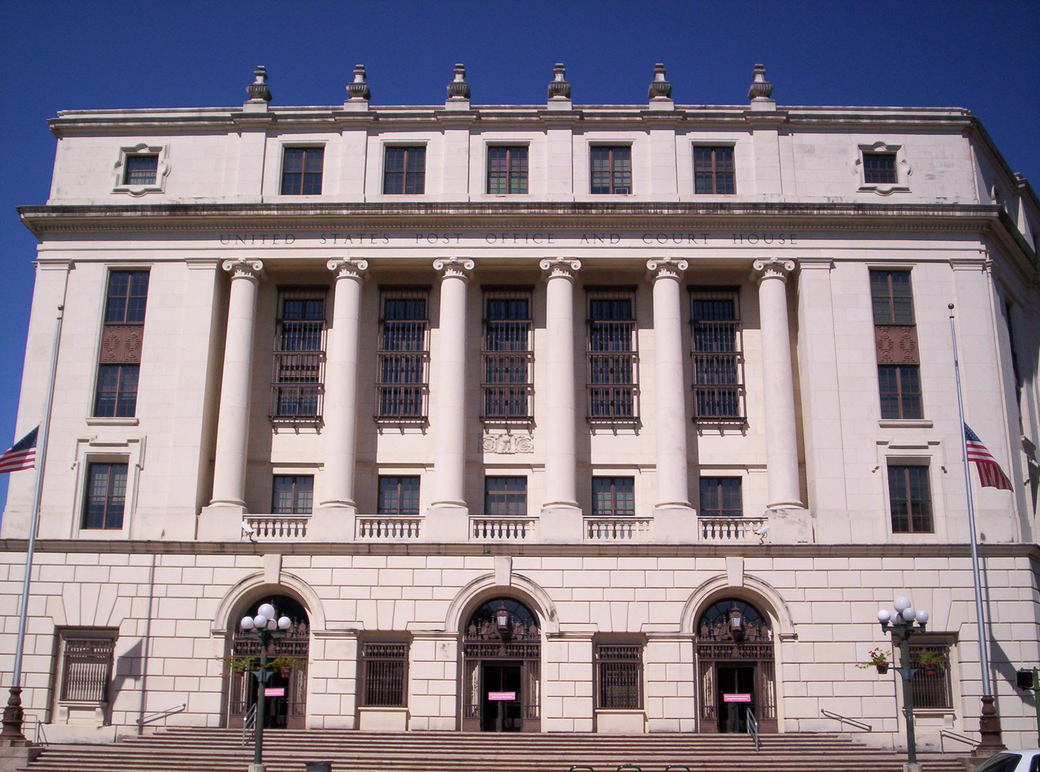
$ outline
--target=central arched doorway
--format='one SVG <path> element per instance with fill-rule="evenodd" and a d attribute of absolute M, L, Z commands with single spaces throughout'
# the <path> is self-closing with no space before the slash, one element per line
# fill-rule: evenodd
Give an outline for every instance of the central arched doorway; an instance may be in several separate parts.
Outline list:
<path fill-rule="evenodd" d="M 463 632 L 463 731 L 536 732 L 540 730 L 540 654 L 541 632 L 537 618 L 527 606 L 513 598 L 496 598 L 483 603 L 471 614 Z"/>
<path fill-rule="evenodd" d="M 307 670 L 309 651 L 309 624 L 307 612 L 298 601 L 288 595 L 268 595 L 256 599 L 243 606 L 232 620 L 232 631 L 228 638 L 226 653 L 230 665 L 226 670 L 228 702 L 227 723 L 228 727 L 241 727 L 247 715 L 251 714 L 257 701 L 257 681 L 255 676 L 241 665 L 260 654 L 260 643 L 256 638 L 243 634 L 239 627 L 240 617 L 255 611 L 262 603 L 271 603 L 275 608 L 279 616 L 286 615 L 292 620 L 292 624 L 284 637 L 275 640 L 268 651 L 268 660 L 280 657 L 286 658 L 286 667 L 273 670 L 265 688 L 264 728 L 304 728 L 306 716 Z"/>

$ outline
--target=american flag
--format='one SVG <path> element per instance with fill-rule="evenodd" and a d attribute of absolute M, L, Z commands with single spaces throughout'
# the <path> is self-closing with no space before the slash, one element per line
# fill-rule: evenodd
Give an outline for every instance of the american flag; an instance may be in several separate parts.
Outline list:
<path fill-rule="evenodd" d="M 966 423 L 964 427 L 967 455 L 968 460 L 976 464 L 982 487 L 992 487 L 1000 489 L 1012 490 L 1012 483 L 993 456 L 979 438 Z"/>
<path fill-rule="evenodd" d="M 34 468 L 35 467 L 38 425 L 9 449 L 0 454 L 0 473 L 4 473 Z"/>

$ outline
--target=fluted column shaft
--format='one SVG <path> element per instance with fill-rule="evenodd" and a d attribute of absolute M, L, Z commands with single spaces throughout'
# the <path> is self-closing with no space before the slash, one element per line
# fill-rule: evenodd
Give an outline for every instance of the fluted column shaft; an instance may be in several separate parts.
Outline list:
<path fill-rule="evenodd" d="M 576 494 L 576 431 L 573 287 L 575 274 L 581 267 L 580 260 L 559 258 L 542 260 L 539 267 L 546 272 L 547 394 L 546 402 L 545 501 L 543 509 L 555 507 L 577 507 Z"/>
<path fill-rule="evenodd" d="M 680 285 L 681 276 L 688 267 L 687 261 L 665 258 L 647 261 L 647 267 L 653 277 L 653 312 L 654 324 L 656 451 L 657 508 L 670 507 L 689 507 L 686 396 L 684 379 Z"/>
<path fill-rule="evenodd" d="M 753 267 L 759 282 L 759 304 L 763 358 L 766 444 L 768 479 L 768 508 L 803 508 L 800 493 L 793 376 L 786 285 L 787 275 L 795 269 L 794 260 L 756 260 Z"/>
<path fill-rule="evenodd" d="M 368 263 L 364 260 L 333 259 L 328 261 L 327 268 L 335 273 L 333 320 L 329 338 L 325 379 L 324 418 L 325 446 L 325 465 L 322 480 L 322 506 L 337 506 L 356 507 L 354 496 L 356 453 L 357 399 L 357 377 L 361 291 Z"/>
<path fill-rule="evenodd" d="M 468 259 L 451 258 L 434 260 L 434 268 L 441 276 L 438 348 L 435 358 L 437 365 L 437 396 L 435 420 L 434 498 L 431 506 L 465 507 L 465 441 L 466 379 L 466 297 L 469 277 L 475 263 Z"/>
<path fill-rule="evenodd" d="M 252 355 L 259 274 L 263 267 L 261 260 L 226 260 L 221 267 L 231 275 L 231 283 L 216 440 L 212 505 L 244 507 L 244 487 L 246 470 Z"/>

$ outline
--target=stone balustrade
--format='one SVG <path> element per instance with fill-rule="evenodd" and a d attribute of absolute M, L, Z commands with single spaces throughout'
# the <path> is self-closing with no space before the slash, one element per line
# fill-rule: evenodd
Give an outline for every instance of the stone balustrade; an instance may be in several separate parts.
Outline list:
<path fill-rule="evenodd" d="M 648 541 L 650 537 L 652 519 L 648 518 L 616 517 L 584 517 L 584 530 L 586 541 Z"/>
<path fill-rule="evenodd" d="M 536 539 L 537 519 L 530 517 L 510 517 L 476 516 L 470 518 L 470 538 L 475 541 L 528 541 Z"/>
<path fill-rule="evenodd" d="M 768 520 L 764 517 L 701 517 L 697 518 L 702 541 L 717 542 L 748 542 L 758 540 L 760 536 L 755 532 L 763 527 Z"/>
<path fill-rule="evenodd" d="M 415 540 L 419 538 L 422 530 L 421 525 L 424 518 L 418 517 L 384 516 L 357 516 L 356 521 L 357 539 L 366 541 L 373 540 Z"/>
<path fill-rule="evenodd" d="M 252 533 L 243 534 L 256 541 L 294 541 L 307 539 L 308 527 L 310 519 L 310 515 L 245 515 L 242 521 L 252 529 Z"/>

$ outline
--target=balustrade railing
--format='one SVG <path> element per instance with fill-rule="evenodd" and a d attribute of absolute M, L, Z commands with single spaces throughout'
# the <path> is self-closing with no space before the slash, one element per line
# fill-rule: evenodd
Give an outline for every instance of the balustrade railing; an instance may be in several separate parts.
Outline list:
<path fill-rule="evenodd" d="M 648 518 L 639 518 L 615 516 L 611 517 L 584 517 L 584 523 L 585 539 L 592 541 L 644 541 L 649 538 L 652 520 Z"/>
<path fill-rule="evenodd" d="M 306 539 L 310 515 L 244 515 L 244 521 L 253 531 L 247 535 L 253 540 L 260 541 L 285 541 Z"/>
<path fill-rule="evenodd" d="M 478 541 L 521 541 L 534 539 L 536 535 L 537 519 L 529 517 L 512 517 L 476 516 L 470 518 L 470 534 L 472 539 Z"/>
<path fill-rule="evenodd" d="M 413 540 L 420 538 L 422 517 L 384 516 L 357 516 L 356 521 L 356 532 L 358 540 Z"/>
<path fill-rule="evenodd" d="M 766 524 L 766 517 L 712 517 L 700 516 L 698 520 L 702 541 L 727 542 L 739 542 L 752 541 L 759 538 L 756 532 Z"/>

